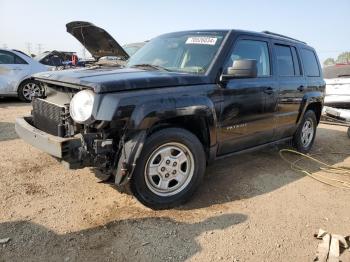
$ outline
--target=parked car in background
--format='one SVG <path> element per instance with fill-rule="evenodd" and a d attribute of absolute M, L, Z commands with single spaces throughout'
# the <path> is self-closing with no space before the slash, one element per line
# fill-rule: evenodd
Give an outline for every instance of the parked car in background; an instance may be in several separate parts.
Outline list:
<path fill-rule="evenodd" d="M 52 70 L 49 66 L 44 65 L 20 51 L 16 50 L 0 49 L 0 97 L 7 96 L 17 96 L 23 101 L 27 102 L 31 101 L 33 97 L 41 96 L 44 94 L 44 90 L 31 76 L 32 74 L 45 71 Z"/>
<path fill-rule="evenodd" d="M 75 52 L 61 51 L 54 50 L 52 51 L 46 51 L 40 54 L 34 58 L 36 60 L 41 63 L 45 65 L 56 67 L 56 69 L 65 69 L 69 68 L 76 67 L 78 63 L 78 58 Z"/>
<path fill-rule="evenodd" d="M 324 102 L 326 106 L 337 108 L 350 109 L 350 64 L 335 64 L 337 65 L 328 66 L 323 68 L 324 77 L 326 82 L 325 100 Z"/>
<path fill-rule="evenodd" d="M 315 50 L 303 42 L 270 32 L 257 33 L 237 30 L 199 30 L 171 33 L 154 38 L 132 56 L 124 68 L 110 69 L 95 68 L 42 73 L 35 76 L 47 89 L 46 98 L 34 98 L 32 115 L 16 119 L 16 130 L 18 135 L 27 142 L 61 160 L 69 168 L 92 167 L 100 173 L 110 176 L 116 185 L 120 186 L 128 184 L 139 201 L 152 208 L 161 209 L 177 206 L 188 200 L 200 185 L 207 165 L 217 159 L 241 152 L 284 141 L 292 141 L 297 150 L 304 153 L 309 152 L 313 144 L 323 105 L 325 83 Z M 112 51 L 121 56 L 127 57 L 121 50 L 105 43 L 105 49 L 91 48 L 92 52 L 100 56 Z"/>

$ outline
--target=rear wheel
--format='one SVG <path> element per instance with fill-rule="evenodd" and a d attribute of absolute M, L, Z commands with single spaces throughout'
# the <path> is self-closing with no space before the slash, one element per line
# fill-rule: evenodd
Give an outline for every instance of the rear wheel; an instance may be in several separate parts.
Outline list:
<path fill-rule="evenodd" d="M 195 135 L 186 130 L 178 128 L 167 128 L 151 135 L 147 140 L 139 158 L 132 178 L 130 184 L 132 192 L 140 202 L 149 207 L 156 209 L 161 209 L 170 208 L 181 204 L 187 201 L 195 191 L 204 176 L 206 160 L 202 144 Z"/>
<path fill-rule="evenodd" d="M 311 150 L 316 134 L 317 121 L 316 116 L 314 111 L 310 110 L 308 110 L 304 115 L 299 127 L 294 135 L 293 139 L 293 143 L 294 145 L 298 151 L 303 153 L 307 153 Z"/>
<path fill-rule="evenodd" d="M 33 80 L 27 80 L 23 82 L 18 89 L 18 96 L 20 99 L 21 100 L 25 102 L 31 102 L 34 97 L 40 97 L 44 95 L 44 91 L 42 87 L 39 85 L 37 81 Z"/>

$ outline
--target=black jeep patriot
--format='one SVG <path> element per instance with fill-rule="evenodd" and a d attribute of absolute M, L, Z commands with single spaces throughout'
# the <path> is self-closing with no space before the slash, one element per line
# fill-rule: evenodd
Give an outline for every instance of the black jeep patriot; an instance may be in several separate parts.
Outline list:
<path fill-rule="evenodd" d="M 59 159 L 70 168 L 90 167 L 112 178 L 115 184 L 121 186 L 127 184 L 140 202 L 154 209 L 171 208 L 189 199 L 202 180 L 207 164 L 216 159 L 235 153 L 291 139 L 298 151 L 308 152 L 312 147 L 323 104 L 325 83 L 322 77 L 321 69 L 315 50 L 303 42 L 281 35 L 265 31 L 261 33 L 233 30 L 203 30 L 171 33 L 159 36 L 150 41 L 128 60 L 125 67 L 119 69 L 94 67 L 88 69 L 43 73 L 33 76 L 46 89 L 45 98 L 34 98 L 31 116 L 16 119 L 16 131 L 23 140 Z M 112 47 L 105 45 L 95 51 L 105 53 L 107 49 Z M 119 50 L 111 50 L 115 55 Z"/>

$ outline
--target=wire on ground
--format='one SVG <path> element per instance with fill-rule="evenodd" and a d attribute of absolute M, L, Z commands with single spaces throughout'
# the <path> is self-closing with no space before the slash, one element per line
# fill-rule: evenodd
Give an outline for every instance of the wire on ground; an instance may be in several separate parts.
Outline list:
<path fill-rule="evenodd" d="M 350 180 L 344 180 L 343 177 L 350 175 L 350 167 L 336 167 L 319 160 L 313 157 L 317 155 L 324 155 L 320 154 L 307 155 L 297 151 L 289 149 L 283 149 L 278 152 L 282 159 L 290 164 L 292 170 L 302 173 L 320 182 L 330 186 L 346 189 L 350 189 Z M 325 172 L 325 175 L 320 174 L 319 172 L 311 173 L 311 171 L 306 170 L 302 167 L 296 164 L 303 160 L 303 159 L 307 159 L 320 165 L 320 171 Z M 298 160 L 292 161 L 288 160 L 283 154 L 287 153 L 302 156 Z M 331 152 L 327 154 L 344 155 L 350 155 L 350 153 Z"/>

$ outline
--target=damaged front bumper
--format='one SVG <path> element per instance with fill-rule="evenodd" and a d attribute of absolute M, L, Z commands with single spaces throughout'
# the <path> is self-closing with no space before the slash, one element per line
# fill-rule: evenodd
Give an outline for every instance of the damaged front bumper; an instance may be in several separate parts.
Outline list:
<path fill-rule="evenodd" d="M 43 151 L 53 156 L 61 159 L 70 163 L 76 161 L 78 150 L 82 146 L 81 139 L 77 137 L 73 137 L 65 138 L 60 137 L 49 134 L 38 129 L 32 125 L 32 116 L 16 118 L 15 128 L 18 136 L 26 142 Z"/>
<path fill-rule="evenodd" d="M 61 137 L 49 134 L 39 129 L 34 126 L 32 116 L 16 118 L 15 128 L 19 137 L 33 146 L 55 157 L 60 159 L 63 165 L 70 169 L 74 169 L 88 167 L 92 167 L 99 168 L 103 173 L 115 176 L 115 184 L 120 185 L 126 183 L 133 173 L 137 159 L 142 149 L 146 135 L 145 131 L 138 132 L 133 135 L 124 143 L 122 138 L 117 149 L 120 153 L 113 151 L 113 140 L 97 138 L 97 134 L 86 134 L 84 135 L 78 134 L 73 137 Z"/>

